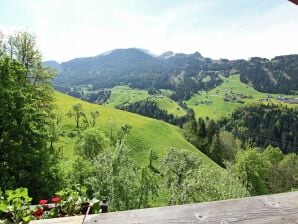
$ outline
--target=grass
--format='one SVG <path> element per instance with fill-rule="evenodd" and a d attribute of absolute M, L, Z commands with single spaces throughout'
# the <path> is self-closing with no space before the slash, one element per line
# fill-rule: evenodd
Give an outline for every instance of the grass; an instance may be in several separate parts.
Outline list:
<path fill-rule="evenodd" d="M 186 111 L 182 108 L 174 101 L 169 98 L 171 91 L 169 90 L 161 90 L 161 93 L 156 95 L 149 95 L 147 91 L 145 90 L 137 89 L 133 89 L 127 86 L 118 86 L 111 89 L 111 96 L 105 105 L 115 108 L 116 106 L 129 104 L 132 103 L 143 100 L 150 99 L 156 102 L 160 109 L 166 110 L 168 114 L 172 114 L 177 117 L 180 117 L 186 114 Z"/>
<path fill-rule="evenodd" d="M 111 96 L 107 102 L 106 103 L 107 106 L 115 107 L 120 105 L 132 103 L 146 99 L 150 96 L 147 90 L 133 89 L 127 86 L 117 86 L 111 89 Z"/>
<path fill-rule="evenodd" d="M 208 117 L 216 120 L 222 117 L 228 116 L 235 110 L 239 107 L 252 104 L 259 103 L 263 103 L 259 100 L 266 99 L 269 95 L 273 98 L 268 98 L 268 103 L 266 100 L 265 103 L 285 104 L 285 103 L 282 103 L 276 99 L 281 94 L 274 94 L 262 93 L 257 91 L 252 87 L 241 82 L 239 75 L 232 75 L 227 78 L 223 77 L 222 78 L 224 82 L 219 86 L 207 92 L 203 91 L 199 92 L 193 96 L 190 100 L 186 101 L 187 106 L 191 108 L 195 111 L 197 117 Z M 231 91 L 235 96 L 238 94 L 242 94 L 253 97 L 248 99 L 242 99 L 245 103 L 228 102 L 224 101 L 225 94 L 231 94 Z M 297 105 L 291 104 L 286 104 L 289 107 L 298 107 Z M 298 97 L 298 96 L 286 96 L 289 97 Z M 210 104 L 202 103 L 206 101 Z"/>
<path fill-rule="evenodd" d="M 186 111 L 181 107 L 174 101 L 165 96 L 161 95 L 160 95 L 153 97 L 153 99 L 156 102 L 160 109 L 166 110 L 168 114 L 172 114 L 177 117 L 180 117 L 186 115 Z"/>
<path fill-rule="evenodd" d="M 197 154 L 205 163 L 210 164 L 215 167 L 219 167 L 215 163 L 183 138 L 181 129 L 177 127 L 158 120 L 131 113 L 100 105 L 95 105 L 55 91 L 55 100 L 58 112 L 65 115 L 75 103 L 81 103 L 86 114 L 89 115 L 91 111 L 98 110 L 100 114 L 96 122 L 96 127 L 104 131 L 108 135 L 112 129 L 113 133 L 123 125 L 128 124 L 132 126 L 132 130 L 126 140 L 131 149 L 131 155 L 140 166 L 146 165 L 148 162 L 148 157 L 150 149 L 154 149 L 161 159 L 164 156 L 168 147 L 174 147 L 180 149 L 185 149 Z M 74 152 L 77 139 L 65 136 L 59 138 L 58 142 L 55 143 L 56 148 L 60 147 L 63 163 L 63 169 L 70 171 L 71 163 L 78 157 Z M 61 125 L 62 125 L 61 129 L 68 132 L 76 130 L 75 122 L 74 119 L 64 116 Z"/>
<path fill-rule="evenodd" d="M 89 103 L 55 91 L 55 100 L 57 108 L 57 112 L 64 115 L 68 112 L 74 104 L 80 103 L 86 114 L 89 115 L 91 111 L 98 110 L 100 114 L 96 121 L 96 127 L 105 132 L 108 137 L 112 129 L 113 133 L 123 125 L 128 124 L 132 126 L 132 130 L 126 138 L 126 142 L 131 150 L 130 155 L 140 167 L 148 165 L 150 159 L 148 159 L 150 150 L 153 149 L 158 155 L 160 162 L 164 157 L 168 147 L 174 147 L 178 149 L 185 149 L 201 158 L 203 163 L 221 172 L 225 170 L 221 168 L 204 154 L 184 139 L 181 129 L 177 127 L 164 122 L 146 117 L 140 115 L 119 110 L 110 107 L 99 105 Z M 59 137 L 58 141 L 54 143 L 54 147 L 59 149 L 60 155 L 60 166 L 66 175 L 72 172 L 72 165 L 74 161 L 80 157 L 74 150 L 78 140 L 76 137 L 72 138 L 65 136 Z M 67 133 L 77 130 L 74 119 L 67 116 L 63 116 L 60 129 Z M 166 189 L 162 187 L 159 191 L 159 197 L 152 204 L 152 206 L 163 206 L 167 204 L 168 197 Z M 155 163 L 155 167 L 160 168 L 159 163 Z M 162 183 L 163 179 L 159 179 L 160 183 Z"/>

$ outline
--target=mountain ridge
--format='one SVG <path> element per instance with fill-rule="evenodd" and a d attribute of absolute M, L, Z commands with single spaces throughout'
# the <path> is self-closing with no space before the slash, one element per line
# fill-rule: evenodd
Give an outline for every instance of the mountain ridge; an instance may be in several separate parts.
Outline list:
<path fill-rule="evenodd" d="M 131 47 L 133 48 L 118 48 L 104 52 L 94 56 L 79 57 L 75 57 L 72 59 L 65 61 L 59 62 L 55 59 L 51 59 L 43 61 L 43 63 L 47 65 L 49 63 L 54 62 L 61 65 L 61 64 L 72 61 L 78 59 L 93 58 L 101 56 L 106 56 L 111 53 L 116 51 L 123 50 L 123 51 L 130 50 L 134 50 L 142 52 L 153 57 L 160 58 L 171 55 L 171 56 L 182 55 L 189 56 L 194 54 L 198 54 L 202 57 L 203 57 L 197 50 L 192 53 L 175 52 L 171 50 L 166 51 L 160 54 L 155 54 L 150 51 L 150 50 L 139 48 L 135 48 Z M 254 59 L 271 60 L 278 59 L 282 57 L 289 57 L 293 56 L 297 57 L 298 53 L 296 54 L 291 54 L 277 55 L 270 58 L 255 56 L 248 57 L 247 59 L 242 58 L 236 59 L 221 58 L 217 59 L 212 59 L 208 57 L 205 57 L 209 59 L 210 59 L 214 61 L 219 61 L 217 62 L 224 60 L 235 61 L 242 60 L 249 61 Z"/>
<path fill-rule="evenodd" d="M 54 84 L 57 89 L 65 93 L 69 92 L 71 88 L 75 86 L 93 84 L 93 90 L 104 88 L 110 88 L 120 85 L 128 85 L 134 88 L 159 90 L 160 89 L 168 89 L 175 92 L 171 98 L 175 100 L 187 100 L 198 91 L 203 90 L 209 90 L 218 86 L 221 82 L 219 74 L 226 76 L 233 74 L 240 74 L 240 78 L 241 82 L 252 85 L 256 90 L 269 93 L 292 94 L 297 92 L 298 88 L 298 54 L 277 56 L 271 59 L 257 57 L 253 57 L 248 60 L 241 59 L 235 60 L 222 59 L 216 60 L 203 56 L 198 52 L 190 54 L 176 53 L 169 51 L 157 56 L 150 55 L 147 50 L 135 48 L 129 48 L 127 49 L 117 49 L 92 57 L 76 58 L 62 63 L 44 62 L 45 65 L 53 66 L 59 68 L 59 74 L 54 80 Z"/>

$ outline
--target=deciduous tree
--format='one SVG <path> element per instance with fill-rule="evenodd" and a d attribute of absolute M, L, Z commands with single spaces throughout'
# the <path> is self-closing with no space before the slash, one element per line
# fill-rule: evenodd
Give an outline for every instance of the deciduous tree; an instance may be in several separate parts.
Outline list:
<path fill-rule="evenodd" d="M 248 149 L 244 151 L 239 151 L 236 156 L 235 162 L 232 167 L 233 172 L 243 183 L 249 191 L 251 195 L 259 195 L 268 193 L 267 181 L 269 174 L 269 169 L 270 165 L 269 161 L 265 159 L 263 155 L 255 149 Z"/>
<path fill-rule="evenodd" d="M 86 115 L 83 109 L 82 108 L 82 104 L 78 103 L 79 104 L 75 104 L 71 107 L 73 108 L 66 114 L 70 117 L 74 117 L 76 124 L 76 128 L 79 128 L 80 119 L 83 117 L 87 116 Z"/>
<path fill-rule="evenodd" d="M 50 116 L 53 108 L 53 90 L 50 81 L 54 74 L 49 70 L 42 67 L 42 63 L 39 51 L 36 47 L 34 37 L 27 33 L 18 33 L 8 38 L 11 42 L 5 44 L 11 48 L 10 54 L 4 53 L 0 58 L 0 159 L 0 188 L 4 189 L 20 187 L 20 186 L 29 188 L 29 192 L 37 197 L 54 193 L 58 184 L 57 177 L 58 173 L 55 167 L 54 158 L 54 152 L 48 149 Z"/>

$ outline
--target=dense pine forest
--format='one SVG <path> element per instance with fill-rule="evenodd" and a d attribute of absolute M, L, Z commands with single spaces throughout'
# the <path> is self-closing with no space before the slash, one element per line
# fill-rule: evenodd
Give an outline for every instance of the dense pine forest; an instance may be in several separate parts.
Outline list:
<path fill-rule="evenodd" d="M 247 62 L 242 62 L 237 61 L 235 62 L 236 66 L 239 70 L 241 81 L 245 83 L 252 83 L 253 87 L 257 90 L 263 92 L 274 93 L 289 94 L 297 92 L 298 87 L 297 80 L 297 75 L 298 69 L 297 62 L 298 64 L 298 59 L 297 55 L 288 55 L 286 56 L 279 56 L 274 58 L 270 60 L 256 57 L 252 58 Z"/>
<path fill-rule="evenodd" d="M 220 122 L 224 129 L 231 132 L 245 143 L 255 145 L 259 147 L 265 147 L 269 145 L 281 148 L 284 153 L 298 152 L 298 112 L 297 108 L 289 108 L 272 104 L 273 105 L 260 104 L 262 105 L 256 106 L 244 107 L 239 109 L 232 114 L 231 118 Z"/>

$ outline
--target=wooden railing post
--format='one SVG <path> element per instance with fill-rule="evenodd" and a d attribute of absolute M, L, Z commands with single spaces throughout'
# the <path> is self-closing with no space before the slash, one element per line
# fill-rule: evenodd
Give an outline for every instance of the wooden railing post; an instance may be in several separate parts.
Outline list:
<path fill-rule="evenodd" d="M 107 213 L 108 211 L 108 202 L 106 198 L 105 197 L 102 201 L 101 206 L 101 213 Z"/>

